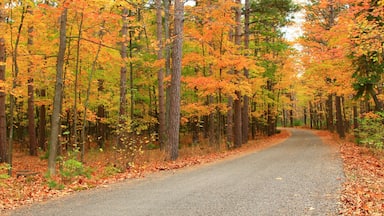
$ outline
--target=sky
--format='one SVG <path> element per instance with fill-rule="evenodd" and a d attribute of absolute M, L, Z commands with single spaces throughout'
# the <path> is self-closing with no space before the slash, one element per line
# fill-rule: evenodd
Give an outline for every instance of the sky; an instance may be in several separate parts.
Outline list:
<path fill-rule="evenodd" d="M 301 26 L 302 24 L 305 20 L 305 13 L 302 9 L 301 11 L 297 12 L 294 14 L 294 18 L 293 20 L 294 24 L 290 26 L 283 28 L 284 33 L 285 31 L 285 36 L 289 41 L 293 41 L 297 38 L 301 36 L 303 32 L 302 31 Z M 294 0 L 297 4 L 304 5 L 307 3 L 307 0 Z"/>

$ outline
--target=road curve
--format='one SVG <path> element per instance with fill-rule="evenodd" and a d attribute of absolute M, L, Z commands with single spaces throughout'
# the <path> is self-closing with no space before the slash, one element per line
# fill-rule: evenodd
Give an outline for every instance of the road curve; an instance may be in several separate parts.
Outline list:
<path fill-rule="evenodd" d="M 175 172 L 155 174 L 140 180 L 132 180 L 105 188 L 77 193 L 66 198 L 35 205 L 27 208 L 22 208 L 11 213 L 11 215 L 62 216 L 92 216 L 103 215 L 124 216 L 206 216 L 221 215 L 234 216 L 275 215 L 337 215 L 340 190 L 344 175 L 342 169 L 342 164 L 336 149 L 322 143 L 322 141 L 309 130 L 290 129 L 292 136 L 282 143 L 264 150 L 233 159 L 189 169 L 180 170 Z"/>

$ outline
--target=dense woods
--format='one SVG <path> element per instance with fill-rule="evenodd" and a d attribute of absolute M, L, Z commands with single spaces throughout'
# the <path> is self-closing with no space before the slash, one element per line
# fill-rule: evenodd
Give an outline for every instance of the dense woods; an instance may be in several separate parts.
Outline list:
<path fill-rule="evenodd" d="M 187 0 L 183 1 L 161 0 L 2 0 L 0 4 L 0 192 L 0 208 L 14 208 L 16 202 L 23 204 L 57 195 L 57 191 L 71 185 L 70 190 L 80 190 L 108 182 L 105 176 L 115 176 L 121 179 L 140 176 L 146 170 L 161 170 L 174 169 L 217 159 L 251 146 L 246 144 L 263 136 L 268 137 L 279 133 L 278 127 L 303 127 L 322 130 L 337 134 L 347 179 L 341 197 L 347 215 L 372 215 L 383 212 L 383 160 L 373 154 L 382 155 L 384 146 L 384 78 L 384 0 L 378 0 Z M 156 156 L 156 164 L 144 167 L 144 156 Z M 291 25 L 299 25 L 301 33 L 289 31 Z M 188 159 L 180 158 L 184 150 L 191 155 Z M 202 152 L 208 153 L 202 159 L 195 156 Z M 351 141 L 365 147 L 345 143 Z M 289 135 L 284 130 L 280 138 Z M 95 177 L 87 182 L 85 177 Z"/>
<path fill-rule="evenodd" d="M 244 2 L 229 0 L 166 1 L 76 0 L 36 1 L 4 1 L 0 6 L 0 161 L 12 164 L 12 151 L 15 145 L 32 155 L 45 154 L 49 162 L 49 174 L 55 174 L 57 157 L 67 152 L 78 152 L 78 161 L 83 161 L 85 154 L 93 149 L 116 151 L 124 160 L 125 169 L 131 166 L 135 155 L 143 151 L 158 148 L 166 153 L 165 160 L 177 160 L 179 146 L 206 145 L 218 150 L 225 148 L 237 148 L 260 135 L 270 136 L 278 133 L 277 126 L 303 126 L 334 131 L 342 138 L 354 132 L 360 142 L 382 148 L 382 139 L 367 141 L 370 129 L 353 130 L 365 127 L 370 120 L 379 123 L 383 118 L 383 43 L 383 1 L 373 0 L 312 0 L 306 5 L 299 6 L 288 0 L 248 0 Z M 306 14 L 302 28 L 304 33 L 295 43 L 284 38 L 283 27 L 290 25 L 293 17 L 298 12 Z"/>
<path fill-rule="evenodd" d="M 247 142 L 249 137 L 255 138 L 258 133 L 273 135 L 276 131 L 277 122 L 287 84 L 280 85 L 281 80 L 287 80 L 286 76 L 295 77 L 293 67 L 289 73 L 283 73 L 284 62 L 289 62 L 291 51 L 280 28 L 289 23 L 289 15 L 298 8 L 290 1 L 262 2 L 247 1 L 246 11 L 240 1 L 197 1 L 186 4 L 182 2 L 108 1 L 5 1 L 2 5 L 2 42 L 1 46 L 2 74 L 2 111 L 1 120 L 7 124 L 0 128 L 5 136 L 1 136 L 1 161 L 11 163 L 13 145 L 20 145 L 32 155 L 47 151 L 49 164 L 49 173 L 55 174 L 57 156 L 69 151 L 79 151 L 79 160 L 83 160 L 83 155 L 92 148 L 116 150 L 119 154 L 132 155 L 149 148 L 161 148 L 167 152 L 165 159 L 177 160 L 180 136 L 194 144 L 207 144 L 217 149 L 238 147 Z"/>

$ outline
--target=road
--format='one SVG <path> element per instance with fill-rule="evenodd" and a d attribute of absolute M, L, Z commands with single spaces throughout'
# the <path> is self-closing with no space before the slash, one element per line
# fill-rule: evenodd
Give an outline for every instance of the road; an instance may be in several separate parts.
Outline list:
<path fill-rule="evenodd" d="M 90 215 L 137 216 L 211 216 L 215 215 L 223 216 L 286 215 L 337 215 L 339 198 L 341 187 L 344 177 L 341 160 L 336 149 L 322 143 L 322 141 L 309 130 L 291 129 L 292 136 L 282 143 L 261 151 L 245 155 L 234 159 L 230 159 L 208 165 L 204 165 L 172 172 L 157 173 L 144 179 L 132 180 L 105 188 L 88 191 L 80 192 L 65 198 L 36 205 L 14 211 L 11 215 L 84 216 Z"/>

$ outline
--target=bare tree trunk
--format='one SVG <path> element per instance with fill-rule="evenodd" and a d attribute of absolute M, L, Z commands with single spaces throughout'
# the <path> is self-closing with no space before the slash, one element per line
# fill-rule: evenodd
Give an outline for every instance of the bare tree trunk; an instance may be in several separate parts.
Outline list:
<path fill-rule="evenodd" d="M 242 115 L 241 102 L 242 96 L 240 91 L 235 91 L 236 96 L 237 96 L 234 100 L 234 147 L 240 147 L 242 144 Z M 237 6 L 235 10 L 235 19 L 236 23 L 235 32 L 235 44 L 239 46 L 240 44 L 241 46 L 241 2 L 240 0 L 236 0 Z M 235 71 L 235 75 L 239 73 L 239 71 Z"/>
<path fill-rule="evenodd" d="M 135 105 L 134 96 L 134 83 L 133 68 L 133 64 L 131 60 L 129 62 L 129 81 L 130 87 L 129 85 L 130 93 L 130 120 L 133 121 L 134 117 L 134 103 Z M 132 59 L 133 57 L 133 51 L 132 53 L 133 48 L 132 43 L 133 31 L 131 28 L 129 31 L 129 58 Z"/>
<path fill-rule="evenodd" d="M 164 145 L 166 140 L 166 121 L 165 108 L 164 75 L 164 71 L 162 66 L 158 71 L 158 110 L 159 110 L 158 114 L 159 128 L 158 132 L 159 136 L 160 149 L 164 149 Z M 157 59 L 162 61 L 163 57 L 163 38 L 162 33 L 163 35 L 162 27 L 163 29 L 162 22 L 162 1 L 160 0 L 156 0 L 156 6 L 157 28 L 157 36 L 158 48 Z"/>
<path fill-rule="evenodd" d="M 127 69 L 125 59 L 128 57 L 127 52 L 127 45 L 126 47 L 127 40 L 128 26 L 128 22 L 127 18 L 128 16 L 128 12 L 129 12 L 127 8 L 124 8 L 122 12 L 122 18 L 123 26 L 122 24 L 121 34 L 123 38 L 123 42 L 121 44 L 120 56 L 123 61 L 123 65 L 120 70 L 120 100 L 119 117 L 119 121 L 120 127 L 124 127 L 124 125 L 126 122 L 126 111 L 127 101 L 126 97 L 127 91 Z M 119 135 L 118 142 L 118 148 L 122 147 L 122 130 Z"/>
<path fill-rule="evenodd" d="M 336 120 L 337 132 L 340 138 L 345 138 L 345 131 L 343 119 L 342 114 L 341 97 L 342 96 L 336 96 L 335 100 L 336 108 Z"/>
<path fill-rule="evenodd" d="M 44 150 L 46 150 L 46 109 L 45 105 L 41 105 L 39 109 L 39 126 L 38 133 L 39 147 Z M 46 97 L 46 91 L 45 89 L 41 89 L 40 92 L 40 97 Z"/>
<path fill-rule="evenodd" d="M 29 150 L 30 155 L 35 156 L 37 155 L 37 149 L 36 128 L 35 124 L 34 99 L 34 92 L 33 75 L 31 69 L 32 62 L 30 62 L 30 66 L 28 69 L 28 75 L 29 73 L 28 82 L 28 128 L 29 142 L 30 152 Z M 32 46 L 33 44 L 33 34 L 34 28 L 33 26 L 29 26 L 28 31 L 28 46 Z M 31 16 L 33 13 L 32 9 L 28 5 L 27 11 Z"/>
<path fill-rule="evenodd" d="M 228 106 L 227 119 L 226 136 L 226 140 L 227 146 L 228 148 L 232 146 L 233 140 L 233 98 L 230 96 L 228 99 L 227 108 Z"/>
<path fill-rule="evenodd" d="M 249 128 L 249 98 L 246 94 L 243 98 L 242 120 L 242 143 L 244 144 L 248 142 Z M 249 28 L 250 16 L 250 0 L 245 0 L 245 13 L 244 38 L 244 48 L 246 51 L 247 54 L 249 48 L 249 42 L 250 32 Z M 244 75 L 248 80 L 249 76 L 249 71 L 246 67 L 244 70 Z"/>
<path fill-rule="evenodd" d="M 168 155 L 170 160 L 176 160 L 178 156 L 179 137 L 180 119 L 180 107 L 181 97 L 180 99 L 181 91 L 181 75 L 182 67 L 181 63 L 182 57 L 183 33 L 184 6 L 184 1 L 175 1 L 174 10 L 174 37 L 172 53 L 172 73 L 170 91 L 170 110 L 168 132 Z"/>
<path fill-rule="evenodd" d="M 165 72 L 166 76 L 170 76 L 171 72 L 171 58 L 170 60 L 171 51 L 170 44 L 169 44 L 171 32 L 170 31 L 170 0 L 163 0 L 164 2 L 164 35 L 166 43 L 165 44 Z M 165 101 L 165 131 L 166 129 L 164 144 L 164 149 L 162 150 L 166 150 L 166 146 L 168 141 L 167 133 L 169 125 L 170 107 L 170 89 L 169 87 L 165 87 L 166 94 Z"/>
<path fill-rule="evenodd" d="M 0 163 L 7 162 L 7 157 L 8 153 L 7 150 L 6 129 L 6 122 L 5 105 L 6 97 L 5 92 L 5 88 L 2 86 L 0 86 Z M 5 42 L 4 38 L 0 38 L 0 81 L 5 81 L 6 57 L 6 53 Z M 2 12 L 0 9 L 0 18 L 2 18 L 1 13 Z"/>
<path fill-rule="evenodd" d="M 334 132 L 333 115 L 333 95 L 331 94 L 328 95 L 327 106 L 327 126 L 329 131 Z"/>
<path fill-rule="evenodd" d="M 48 163 L 48 174 L 53 176 L 56 172 L 56 159 L 58 147 L 58 142 L 60 127 L 60 112 L 62 104 L 63 84 L 63 80 L 64 62 L 66 47 L 66 32 L 67 12 L 67 8 L 63 8 L 60 18 L 60 36 L 59 49 L 57 59 L 56 72 L 55 95 L 54 94 L 53 108 L 51 128 L 50 145 Z"/>
<path fill-rule="evenodd" d="M 353 129 L 358 129 L 359 124 L 358 123 L 358 117 L 359 113 L 358 112 L 358 108 L 356 104 L 354 104 L 353 107 Z"/>

